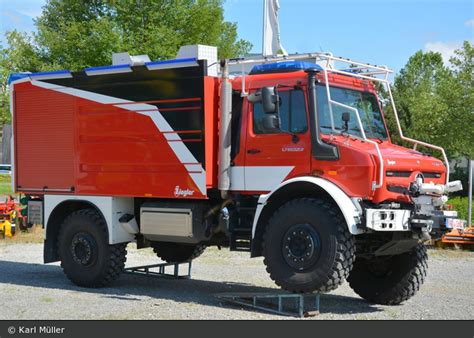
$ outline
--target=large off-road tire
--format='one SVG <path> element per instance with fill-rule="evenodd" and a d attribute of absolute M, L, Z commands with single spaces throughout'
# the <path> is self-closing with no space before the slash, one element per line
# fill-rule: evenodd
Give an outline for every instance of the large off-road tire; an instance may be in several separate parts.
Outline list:
<path fill-rule="evenodd" d="M 82 209 L 72 213 L 66 218 L 61 226 L 58 238 L 58 245 L 59 255 L 64 273 L 74 284 L 84 287 L 103 287 L 112 283 L 120 274 L 123 271 L 126 259 L 126 243 L 113 245 L 108 245 L 108 234 L 107 226 L 103 218 L 93 209 Z"/>
<path fill-rule="evenodd" d="M 424 281 L 427 273 L 428 263 L 427 265 L 428 258 L 426 248 L 423 244 L 419 244 L 409 252 L 393 256 L 373 258 L 369 259 L 357 258 L 348 279 L 349 284 L 354 291 L 363 298 L 373 303 L 385 305 L 396 305 L 405 301 L 414 296 Z"/>
<path fill-rule="evenodd" d="M 154 251 L 160 259 L 169 263 L 180 263 L 188 261 L 195 259 L 201 255 L 204 251 L 206 247 L 205 245 L 186 244 L 165 242 L 153 242 L 152 245 Z"/>
<path fill-rule="evenodd" d="M 310 198 L 302 198 L 290 201 L 279 208 L 270 219 L 265 230 L 263 248 L 264 262 L 271 277 L 277 285 L 288 291 L 302 293 L 318 291 L 325 292 L 336 289 L 347 277 L 352 268 L 355 257 L 355 242 L 353 236 L 349 233 L 344 219 L 337 208 L 328 202 Z"/>

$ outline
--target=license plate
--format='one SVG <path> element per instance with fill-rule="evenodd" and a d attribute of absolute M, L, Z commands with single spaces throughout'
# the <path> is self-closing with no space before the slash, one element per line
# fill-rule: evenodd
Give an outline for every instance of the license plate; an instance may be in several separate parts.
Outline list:
<path fill-rule="evenodd" d="M 446 226 L 447 228 L 458 229 L 464 229 L 466 225 L 466 221 L 464 220 L 451 218 L 447 218 L 449 219 L 446 219 Z"/>

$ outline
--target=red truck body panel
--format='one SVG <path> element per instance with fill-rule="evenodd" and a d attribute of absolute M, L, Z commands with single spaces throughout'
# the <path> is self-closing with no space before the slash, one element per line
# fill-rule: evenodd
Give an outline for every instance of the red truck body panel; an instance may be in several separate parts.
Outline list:
<path fill-rule="evenodd" d="M 14 134 L 20 136 L 15 138 L 15 181 L 18 186 L 39 189 L 46 187 L 62 190 L 67 190 L 75 185 L 75 159 L 76 155 L 75 140 L 75 115 L 74 98 L 70 96 L 45 90 L 27 82 L 15 85 L 14 105 L 18 113 L 14 118 Z"/>
<path fill-rule="evenodd" d="M 166 86 L 168 92 L 150 90 L 148 95 L 137 93 L 124 95 L 118 87 L 116 92 L 107 93 L 96 84 L 102 79 L 91 78 L 86 85 L 80 83 L 82 74 L 72 76 L 75 82 L 57 81 L 30 81 L 14 84 L 15 178 L 17 190 L 26 193 L 73 193 L 81 195 L 124 196 L 170 198 L 207 198 L 206 187 L 216 186 L 217 95 L 218 79 L 204 76 L 192 79 L 191 86 L 199 87 L 191 90 Z M 135 80 L 131 77 L 128 85 L 122 77 L 122 86 L 136 86 Z M 142 86 L 159 85 L 158 80 L 153 79 Z M 189 74 L 180 74 L 185 83 L 189 78 Z M 110 78 L 103 81 L 104 89 Z M 169 72 L 161 75 L 174 75 Z M 96 88 L 88 83 L 95 83 Z"/>

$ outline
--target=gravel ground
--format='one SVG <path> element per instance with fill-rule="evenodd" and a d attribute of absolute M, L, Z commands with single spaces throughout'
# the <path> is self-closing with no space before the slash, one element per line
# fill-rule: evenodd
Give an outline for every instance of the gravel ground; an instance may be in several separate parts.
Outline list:
<path fill-rule="evenodd" d="M 58 264 L 42 265 L 42 244 L 9 244 L 0 241 L 0 319 L 107 319 L 111 320 L 134 319 L 284 319 L 291 318 L 247 309 L 222 302 L 214 296 L 220 292 L 277 292 L 278 290 L 266 273 L 262 259 L 249 259 L 247 253 L 231 253 L 226 250 L 208 249 L 200 258 L 193 262 L 193 276 L 191 280 L 172 280 L 130 275 L 123 275 L 112 287 L 101 289 L 88 289 L 77 287 L 67 280 Z M 306 320 L 331 319 L 474 319 L 474 253 L 453 251 L 430 251 L 430 266 L 427 281 L 418 294 L 402 305 L 389 307 L 370 304 L 358 297 L 346 283 L 335 291 L 321 296 L 321 315 Z M 137 251 L 130 245 L 127 266 L 158 263 L 150 249 Z"/>

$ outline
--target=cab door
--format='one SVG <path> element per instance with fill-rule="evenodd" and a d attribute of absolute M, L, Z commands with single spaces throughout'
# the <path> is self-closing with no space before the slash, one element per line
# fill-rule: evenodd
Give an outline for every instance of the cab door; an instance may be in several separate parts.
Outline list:
<path fill-rule="evenodd" d="M 263 121 L 265 114 L 261 103 L 248 103 L 247 134 L 245 140 L 245 165 L 243 169 L 245 191 L 266 192 L 273 190 L 286 179 L 310 173 L 311 153 L 311 143 L 308 120 L 306 89 L 292 87 L 279 89 L 280 104 L 279 111 L 280 125 L 279 129 L 266 130 Z"/>

